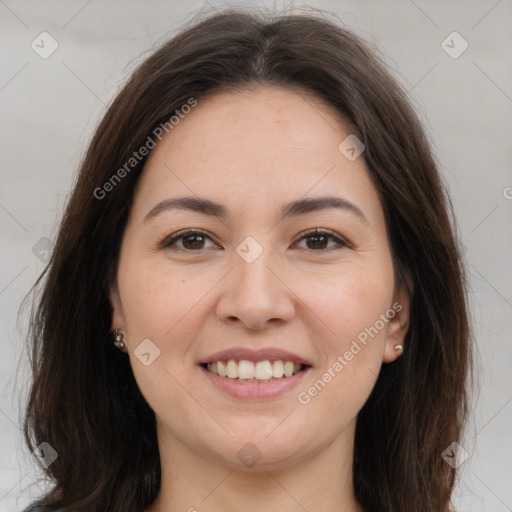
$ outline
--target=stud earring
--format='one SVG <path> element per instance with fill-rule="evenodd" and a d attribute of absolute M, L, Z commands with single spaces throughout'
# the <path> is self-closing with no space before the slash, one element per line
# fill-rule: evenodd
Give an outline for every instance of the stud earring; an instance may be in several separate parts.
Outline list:
<path fill-rule="evenodd" d="M 121 350 L 125 347 L 125 343 L 123 341 L 123 335 L 124 334 L 120 333 L 120 329 L 117 329 L 112 332 L 112 336 L 114 340 L 114 345 L 115 345 Z"/>
<path fill-rule="evenodd" d="M 400 351 L 404 350 L 403 349 L 403 346 L 399 344 L 395 345 L 394 344 L 394 349 Z"/>

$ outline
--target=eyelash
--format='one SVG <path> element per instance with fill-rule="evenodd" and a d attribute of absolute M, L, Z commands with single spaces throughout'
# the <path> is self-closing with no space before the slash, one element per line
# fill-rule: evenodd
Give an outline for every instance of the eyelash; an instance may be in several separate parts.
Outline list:
<path fill-rule="evenodd" d="M 316 250 L 312 249 L 305 249 L 314 252 L 326 252 L 344 247 L 350 247 L 349 243 L 335 235 L 333 231 L 315 228 L 309 230 L 302 234 L 298 241 L 301 241 L 306 238 L 316 236 L 326 236 L 337 242 L 338 247 L 334 247 Z M 206 232 L 198 229 L 188 229 L 179 232 L 164 239 L 159 248 L 172 248 L 175 242 L 189 235 L 200 235 L 212 241 L 215 241 Z M 178 248 L 178 249 L 189 253 L 202 251 L 203 249 L 194 250 Z"/>

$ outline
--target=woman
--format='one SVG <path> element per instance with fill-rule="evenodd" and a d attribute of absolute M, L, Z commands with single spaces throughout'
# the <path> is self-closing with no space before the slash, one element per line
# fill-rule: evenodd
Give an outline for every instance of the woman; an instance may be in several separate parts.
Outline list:
<path fill-rule="evenodd" d="M 188 27 L 143 62 L 110 106 L 93 137 L 68 204 L 31 326 L 33 382 L 26 412 L 24 437 L 55 486 L 31 510 L 136 512 L 262 510 L 447 512 L 450 508 L 458 464 L 452 464 L 468 413 L 466 380 L 471 370 L 471 351 L 463 269 L 450 218 L 450 205 L 424 133 L 402 90 L 360 39 L 318 16 L 292 15 L 269 19 L 253 12 L 228 10 Z"/>

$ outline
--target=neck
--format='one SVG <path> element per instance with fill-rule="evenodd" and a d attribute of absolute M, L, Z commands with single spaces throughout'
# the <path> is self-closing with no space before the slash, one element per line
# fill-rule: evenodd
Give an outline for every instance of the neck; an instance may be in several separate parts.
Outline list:
<path fill-rule="evenodd" d="M 352 478 L 353 446 L 355 427 L 355 420 L 341 436 L 315 454 L 305 454 L 301 457 L 293 456 L 293 462 L 282 463 L 280 467 L 257 464 L 251 468 L 241 468 L 221 464 L 196 451 L 190 450 L 176 439 L 159 429 L 159 443 L 162 473 L 161 489 L 154 503 L 144 512 L 229 512 L 234 511 L 259 512 L 263 509 L 270 512 L 295 512 L 299 510 L 321 510 L 325 512 L 363 512 L 354 495 Z"/>

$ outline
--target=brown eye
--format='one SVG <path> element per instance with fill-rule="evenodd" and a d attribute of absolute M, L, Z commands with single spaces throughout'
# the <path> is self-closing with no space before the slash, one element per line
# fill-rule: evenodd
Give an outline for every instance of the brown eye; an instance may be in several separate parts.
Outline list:
<path fill-rule="evenodd" d="M 319 251 L 331 250 L 332 249 L 340 246 L 345 247 L 349 245 L 346 242 L 335 235 L 330 231 L 314 229 L 307 232 L 301 237 L 301 241 L 306 240 L 307 249 L 318 252 Z M 335 241 L 335 246 L 327 247 L 330 239 Z"/>
<path fill-rule="evenodd" d="M 310 243 L 307 248 L 314 249 L 325 249 L 328 243 L 328 239 L 329 237 L 325 235 L 312 235 L 306 238 L 308 238 Z"/>
<path fill-rule="evenodd" d="M 204 245 L 207 240 L 213 240 L 201 230 L 186 230 L 171 236 L 164 241 L 161 246 L 163 248 L 174 248 L 181 249 L 193 252 L 194 251 L 205 249 Z M 176 243 L 181 241 L 181 245 Z"/>
<path fill-rule="evenodd" d="M 187 249 L 192 249 L 203 248 L 204 242 L 204 238 L 202 235 L 192 234 L 190 235 L 186 235 L 181 237 L 181 238 L 183 242 L 183 246 Z"/>
<path fill-rule="evenodd" d="M 179 232 L 164 240 L 160 247 L 187 251 L 192 252 L 197 252 L 207 248 L 205 244 L 208 240 L 213 242 L 212 238 L 203 231 L 199 230 L 189 230 Z M 301 237 L 300 241 L 306 240 L 306 245 L 305 249 L 317 252 L 323 252 L 342 247 L 349 247 L 348 243 L 336 236 L 333 232 L 324 230 L 314 229 L 307 232 Z M 335 242 L 334 246 L 328 247 L 330 240 Z"/>

